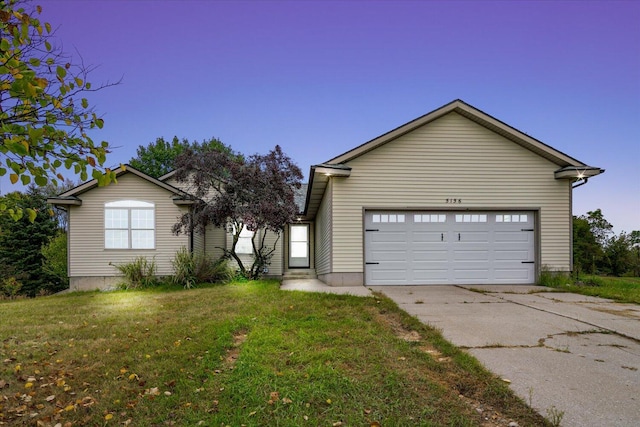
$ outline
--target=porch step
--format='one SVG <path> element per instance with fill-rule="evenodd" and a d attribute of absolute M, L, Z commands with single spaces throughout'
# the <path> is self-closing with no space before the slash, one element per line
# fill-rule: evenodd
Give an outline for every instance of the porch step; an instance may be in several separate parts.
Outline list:
<path fill-rule="evenodd" d="M 291 269 L 284 272 L 283 276 L 283 280 L 311 279 L 317 279 L 317 277 L 315 269 Z"/>

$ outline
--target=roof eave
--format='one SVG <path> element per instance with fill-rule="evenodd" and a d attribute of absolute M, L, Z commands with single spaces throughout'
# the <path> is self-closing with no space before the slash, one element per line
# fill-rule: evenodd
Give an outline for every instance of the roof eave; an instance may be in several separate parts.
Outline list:
<path fill-rule="evenodd" d="M 82 200 L 74 197 L 55 197 L 51 198 L 47 198 L 47 203 L 55 206 L 81 206 L 82 204 Z"/>
<path fill-rule="evenodd" d="M 325 164 L 313 165 L 310 169 L 310 178 L 306 198 L 304 211 L 302 214 L 305 219 L 313 219 L 315 216 L 322 200 L 325 191 L 329 181 L 333 177 L 337 177 L 346 178 L 350 176 L 351 172 L 351 167 L 339 164 Z"/>
<path fill-rule="evenodd" d="M 582 167 L 572 166 L 568 166 L 560 169 L 554 172 L 555 179 L 563 179 L 580 180 L 593 177 L 601 174 L 605 172 L 605 170 L 597 167 L 586 166 Z"/>

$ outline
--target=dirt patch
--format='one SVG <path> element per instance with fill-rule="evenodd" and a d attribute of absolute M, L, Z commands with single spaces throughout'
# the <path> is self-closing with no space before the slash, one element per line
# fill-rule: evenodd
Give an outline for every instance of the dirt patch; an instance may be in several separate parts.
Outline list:
<path fill-rule="evenodd" d="M 247 331 L 242 330 L 236 332 L 233 337 L 233 343 L 231 347 L 227 349 L 224 361 L 221 370 L 232 370 L 239 356 L 242 344 L 246 341 L 247 337 Z"/>

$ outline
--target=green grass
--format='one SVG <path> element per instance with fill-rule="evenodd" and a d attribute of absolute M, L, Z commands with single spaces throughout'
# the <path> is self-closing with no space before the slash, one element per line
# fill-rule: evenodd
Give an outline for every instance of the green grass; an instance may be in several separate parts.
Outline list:
<path fill-rule="evenodd" d="M 580 277 L 579 281 L 565 280 L 552 284 L 551 287 L 581 294 L 606 298 L 622 302 L 640 304 L 640 278 L 636 277 L 618 277 L 596 276 L 585 276 Z"/>
<path fill-rule="evenodd" d="M 0 302 L 0 425 L 126 426 L 193 425 L 218 426 L 330 426 L 334 425 L 361 426 L 377 422 L 386 426 L 478 426 L 485 422 L 475 409 L 479 406 L 489 407 L 503 419 L 517 421 L 520 426 L 550 424 L 513 395 L 505 383 L 483 369 L 473 357 L 449 344 L 441 335 L 400 310 L 390 300 L 378 296 L 369 298 L 280 291 L 277 282 L 264 281 L 179 291 L 157 290 L 79 293 L 35 299 Z M 401 339 L 411 332 L 412 340 Z"/>

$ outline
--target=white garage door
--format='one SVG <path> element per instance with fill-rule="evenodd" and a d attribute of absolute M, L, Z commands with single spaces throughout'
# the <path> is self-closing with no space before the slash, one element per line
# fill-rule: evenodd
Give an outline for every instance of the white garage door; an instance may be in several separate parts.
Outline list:
<path fill-rule="evenodd" d="M 367 211 L 365 215 L 365 280 L 367 285 L 481 284 L 532 284 L 535 280 L 534 212 L 413 212 Z"/>

